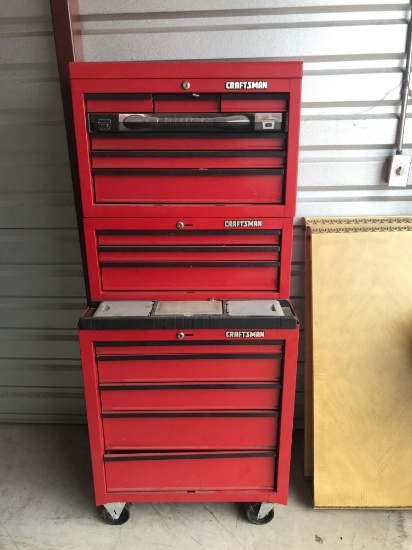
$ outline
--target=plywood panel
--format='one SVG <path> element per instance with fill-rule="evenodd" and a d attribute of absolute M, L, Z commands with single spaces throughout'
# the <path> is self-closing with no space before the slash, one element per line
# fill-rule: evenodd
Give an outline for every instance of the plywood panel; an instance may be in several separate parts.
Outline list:
<path fill-rule="evenodd" d="M 370 221 L 366 219 L 359 223 L 352 219 L 347 223 L 334 220 L 334 225 L 318 222 L 310 225 L 311 241 L 311 257 L 313 356 L 314 486 L 314 507 L 412 507 L 412 441 L 410 435 L 412 415 L 412 225 L 409 220 Z M 305 470 L 311 466 L 307 460 Z M 397 221 L 409 221 L 400 225 Z"/>

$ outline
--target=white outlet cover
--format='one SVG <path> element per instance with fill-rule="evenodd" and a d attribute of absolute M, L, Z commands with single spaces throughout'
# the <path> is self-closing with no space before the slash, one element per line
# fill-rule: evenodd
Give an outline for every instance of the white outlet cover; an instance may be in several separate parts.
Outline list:
<path fill-rule="evenodd" d="M 389 186 L 400 187 L 404 187 L 407 185 L 411 163 L 412 157 L 407 155 L 393 155 L 390 160 L 390 164 L 388 178 L 387 183 L 388 181 Z"/>

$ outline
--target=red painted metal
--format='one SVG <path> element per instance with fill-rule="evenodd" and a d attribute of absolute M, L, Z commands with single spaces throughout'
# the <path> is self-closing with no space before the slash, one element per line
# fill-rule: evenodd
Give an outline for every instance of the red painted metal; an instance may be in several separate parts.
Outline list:
<path fill-rule="evenodd" d="M 80 79 L 110 79 L 114 80 L 135 78 L 138 73 L 140 79 L 158 78 L 191 80 L 190 78 L 204 78 L 206 73 L 210 78 L 220 78 L 225 81 L 229 79 L 240 80 L 253 80 L 273 78 L 281 79 L 302 78 L 302 63 L 298 62 L 244 61 L 246 62 L 220 61 L 189 61 L 185 62 L 179 61 L 170 61 L 166 62 L 141 62 L 137 63 L 125 62 L 108 62 L 96 63 L 90 62 L 71 64 L 70 69 L 71 78 Z M 192 86 L 188 93 L 192 93 L 194 91 Z M 180 85 L 179 91 L 183 90 Z"/>
<path fill-rule="evenodd" d="M 216 139 L 204 137 L 190 138 L 179 137 L 179 141 L 176 143 L 176 138 L 168 137 L 152 139 L 149 136 L 144 138 L 107 138 L 90 137 L 91 147 L 91 151 L 144 151 L 148 150 L 171 151 L 211 151 L 216 150 Z M 237 137 L 232 137 L 219 140 L 219 150 L 236 151 L 241 151 L 258 150 L 265 151 L 272 150 L 277 151 L 285 148 L 285 139 L 277 137 L 261 137 L 257 138 Z"/>
<path fill-rule="evenodd" d="M 248 338 L 241 338 L 233 345 L 212 347 L 211 353 L 225 349 L 224 353 L 269 353 L 283 352 L 279 408 L 280 416 L 273 432 L 271 447 L 277 446 L 277 458 L 260 457 L 194 459 L 190 458 L 180 459 L 148 460 L 133 460 L 133 454 L 123 454 L 117 448 L 117 455 L 111 453 L 119 442 L 109 439 L 121 437 L 122 429 L 125 438 L 130 438 L 130 451 L 138 444 L 138 432 L 133 430 L 132 419 L 116 429 L 114 424 L 107 433 L 109 446 L 104 438 L 103 423 L 112 419 L 103 419 L 101 415 L 101 395 L 107 392 L 98 392 L 98 374 L 104 362 L 100 356 L 107 355 L 126 355 L 132 352 L 137 356 L 167 353 L 176 353 L 176 362 L 182 353 L 210 351 L 206 342 L 228 340 L 224 329 L 196 329 L 191 331 L 192 345 L 159 346 L 156 350 L 156 342 L 176 342 L 176 330 L 80 330 L 79 334 L 91 448 L 96 501 L 97 505 L 114 501 L 151 502 L 160 501 L 257 501 L 287 503 L 297 358 L 298 329 L 265 329 L 265 340 L 276 341 L 273 345 L 261 345 L 261 341 L 246 345 Z M 252 438 L 254 449 L 263 448 L 268 433 L 263 421 L 254 437 L 260 438 L 262 447 Z M 210 382 L 216 378 L 213 372 L 217 372 L 223 359 L 211 359 L 206 363 L 212 366 Z M 198 438 L 204 429 L 203 418 L 199 425 L 199 435 L 193 435 L 192 445 L 201 445 Z M 262 374 L 257 364 L 256 378 L 245 373 L 251 383 L 259 381 Z M 278 379 L 280 363 L 276 363 L 274 371 L 268 375 L 270 380 Z M 143 430 L 145 438 L 157 437 L 149 435 L 155 431 L 148 428 Z M 186 432 L 182 430 L 181 434 L 170 435 L 172 446 L 174 437 L 179 438 Z M 187 476 L 183 477 L 180 462 L 184 463 Z M 247 440 L 237 450 L 245 453 Z M 152 346 L 138 346 L 138 342 L 151 342 Z M 103 456 L 117 459 L 113 462 L 103 461 Z M 231 443 L 226 447 L 207 449 L 211 452 L 230 447 Z M 147 375 L 143 375 L 139 382 L 147 381 Z M 194 362 L 193 367 L 195 380 L 197 367 Z M 230 380 L 230 367 L 225 379 Z M 254 360 L 247 360 L 250 368 Z M 239 422 L 239 433 L 244 425 Z M 187 371 L 193 365 L 189 361 Z M 257 410 L 263 410 L 261 402 Z M 249 472 L 245 478 L 241 472 Z M 218 471 L 207 474 L 212 469 Z M 239 437 L 232 433 L 231 438 Z M 242 404 L 239 410 L 245 410 Z M 161 429 L 165 430 L 166 422 Z"/>
<path fill-rule="evenodd" d="M 135 62 L 131 63 L 71 63 L 72 93 L 91 300 L 118 299 L 178 300 L 280 298 L 289 297 L 293 219 L 295 213 L 302 64 L 263 62 Z M 233 345 L 221 345 L 227 338 L 223 329 L 195 329 L 185 336 L 185 345 L 176 345 L 176 330 L 83 330 L 79 331 L 96 500 L 98 505 L 110 502 L 203 501 L 287 502 L 298 339 L 298 329 L 265 329 L 265 340 L 272 340 L 271 345 L 251 344 L 241 338 Z M 87 113 L 153 113 L 282 113 L 286 122 L 281 133 L 190 135 L 184 132 L 172 134 L 88 134 Z M 267 81 L 267 89 L 234 89 L 225 82 Z M 252 416 L 255 411 L 280 415 L 276 416 Z M 190 90 L 183 90 L 182 81 L 190 81 Z"/>
<path fill-rule="evenodd" d="M 115 175 L 94 175 L 94 188 L 95 204 L 109 204 L 114 205 L 118 203 L 120 208 L 127 204 L 136 205 L 159 203 L 179 204 L 206 203 L 211 205 L 228 203 L 235 204 L 271 202 L 273 204 L 281 204 L 283 195 L 283 175 L 201 175 L 197 176 L 189 175 L 169 175 L 166 169 L 164 175 L 124 175 L 120 173 Z"/>
<path fill-rule="evenodd" d="M 221 382 L 230 381 L 240 382 L 253 380 L 259 382 L 276 380 L 281 376 L 282 358 L 247 358 L 251 350 L 246 350 L 241 357 L 230 358 L 231 350 L 226 350 L 228 357 L 224 357 L 224 351 L 219 349 L 218 355 L 223 355 L 223 358 L 216 358 L 212 360 L 205 358 L 191 358 L 191 360 L 184 360 L 184 354 L 175 359 L 163 360 L 159 353 L 159 359 L 154 360 L 152 356 L 148 361 L 141 355 L 135 359 L 126 360 L 122 359 L 106 361 L 98 360 L 99 382 L 107 384 L 121 382 L 129 383 L 134 382 L 157 382 L 184 381 L 188 382 L 217 381 Z M 135 349 L 129 354 L 133 356 L 137 353 Z M 188 353 L 194 351 L 189 348 Z M 152 348 L 149 353 L 154 353 Z"/>
<path fill-rule="evenodd" d="M 245 410 L 262 409 L 266 410 L 278 408 L 280 391 L 278 385 L 262 383 L 254 384 L 236 384 L 237 388 L 231 388 L 232 384 L 218 384 L 209 382 L 205 384 L 171 384 L 165 385 L 157 384 L 133 385 L 127 384 L 104 386 L 100 386 L 100 397 L 103 411 L 116 411 L 161 410 L 166 411 L 179 410 L 183 411 L 216 410 L 235 410 L 241 408 Z"/>
<path fill-rule="evenodd" d="M 92 158 L 92 167 L 99 169 L 150 169 L 156 163 L 156 170 L 161 169 L 181 169 L 185 168 L 192 169 L 212 168 L 227 169 L 237 169 L 280 168 L 284 166 L 284 158 L 272 156 L 259 157 L 235 156 L 204 157 L 198 156 L 196 151 L 189 153 L 184 157 L 161 157 L 151 156 L 148 150 L 147 156 L 139 157 L 116 156 L 116 157 L 105 156 Z M 202 179 L 197 182 L 199 186 L 207 186 L 207 182 Z M 165 173 L 166 177 L 171 179 L 170 185 L 173 185 L 173 179 Z M 192 185 L 195 185 L 196 177 L 192 179 Z M 185 196 L 185 202 L 189 200 L 190 196 Z M 152 186 L 150 179 L 146 184 Z M 216 178 L 221 185 L 221 178 Z M 206 190 L 202 188 L 202 193 Z M 258 176 L 252 179 L 258 179 Z"/>
<path fill-rule="evenodd" d="M 225 64 L 212 62 L 208 63 L 136 63 L 126 64 L 86 63 L 80 68 L 77 63 L 71 66 L 73 100 L 84 216 L 130 217 L 160 215 L 152 210 L 154 203 L 226 204 L 229 211 L 235 204 L 242 204 L 243 217 L 251 205 L 267 206 L 267 216 L 293 217 L 295 213 L 297 178 L 297 156 L 299 131 L 301 63 L 286 63 L 276 67 L 276 63 L 239 63 Z M 283 136 L 256 134 L 256 138 L 232 136 L 211 137 L 189 137 L 183 133 L 172 138 L 140 137 L 103 137 L 88 136 L 86 125 L 86 112 L 98 112 L 98 106 L 107 107 L 106 112 L 151 112 L 152 99 L 132 101 L 130 94 L 153 94 L 154 111 L 159 112 L 211 112 L 287 112 L 288 124 L 285 148 L 285 176 L 251 176 L 248 184 L 246 174 L 243 186 L 241 179 L 236 194 L 235 179 L 228 176 L 211 177 L 191 186 L 187 181 L 181 188 L 177 179 L 163 178 L 170 180 L 170 189 L 160 181 L 161 177 L 115 177 L 120 185 L 114 185 L 115 180 L 109 176 L 92 175 L 91 150 L 123 150 L 127 151 L 162 150 L 192 151 L 199 150 L 278 150 L 284 140 Z M 226 83 L 230 78 L 243 81 L 251 78 L 267 82 L 267 89 L 237 90 L 226 90 Z M 135 159 L 133 163 L 110 162 L 106 160 L 100 166 L 140 166 L 158 168 L 157 160 L 142 162 Z M 213 162 L 200 162 L 198 167 L 194 160 L 185 163 L 180 161 L 168 165 L 207 169 Z M 189 92 L 182 89 L 182 70 L 191 84 Z M 242 158 L 237 165 L 240 170 L 249 164 L 250 158 Z M 273 94 L 286 94 L 289 99 L 272 99 Z M 103 94 L 102 100 L 94 99 L 98 93 Z M 114 100 L 106 99 L 110 94 L 115 94 Z M 123 103 L 118 94 L 126 94 Z M 220 167 L 222 161 L 215 161 L 215 166 Z M 188 176 L 182 179 L 192 181 L 192 177 Z M 279 164 L 274 159 L 271 166 Z M 280 67 L 286 72 L 280 74 Z M 171 94 L 169 100 L 164 94 Z"/>
<path fill-rule="evenodd" d="M 103 424 L 105 439 L 105 445 L 107 450 L 189 450 L 237 450 L 274 449 L 277 441 L 277 434 L 278 418 L 274 416 L 263 416 L 261 412 L 253 414 L 239 411 L 230 416 L 209 412 L 202 416 L 198 413 L 176 414 L 175 416 L 149 413 L 142 415 L 126 417 L 122 414 L 103 419 Z"/>
<path fill-rule="evenodd" d="M 230 296 L 238 298 L 258 297 L 265 298 L 289 296 L 292 235 L 293 230 L 292 219 L 235 220 L 222 218 L 201 218 L 181 216 L 181 218 L 101 219 L 85 219 L 86 246 L 89 269 L 92 299 L 193 299 L 193 292 L 198 292 L 199 299 L 218 298 L 226 299 Z M 183 224 L 183 230 L 176 229 L 179 222 Z M 260 227 L 246 227 L 256 222 Z M 167 251 L 159 251 L 160 246 L 167 247 Z M 158 259 L 149 259 L 156 253 Z M 245 224 L 240 227 L 232 227 L 238 224 Z"/>
<path fill-rule="evenodd" d="M 162 455 L 152 455 L 148 453 L 145 461 L 140 454 L 139 460 L 133 461 L 133 455 L 129 455 L 128 460 L 124 460 L 106 462 L 107 493 L 122 491 L 191 491 L 204 490 L 217 491 L 239 489 L 245 490 L 272 489 L 274 481 L 275 458 L 270 456 L 261 458 L 248 456 L 231 458 L 225 453 L 224 458 L 219 458 L 217 454 L 210 453 L 211 458 L 197 458 L 195 453 L 190 458 L 190 453 L 181 455 L 181 459 L 177 459 L 177 454 L 169 459 L 162 460 Z M 120 456 L 114 454 L 109 457 L 114 458 Z"/>

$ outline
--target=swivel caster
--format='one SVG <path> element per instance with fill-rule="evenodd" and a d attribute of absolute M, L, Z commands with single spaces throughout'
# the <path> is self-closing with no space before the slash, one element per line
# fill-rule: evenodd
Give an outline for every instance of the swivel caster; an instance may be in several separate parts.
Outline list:
<path fill-rule="evenodd" d="M 131 503 L 109 503 L 102 506 L 101 509 L 100 514 L 104 521 L 110 525 L 122 525 L 126 523 L 130 518 L 130 511 Z"/>
<path fill-rule="evenodd" d="M 273 520 L 274 516 L 274 507 L 272 503 L 247 503 L 246 506 L 246 516 L 248 521 L 253 524 L 258 525 L 263 525 L 268 523 Z"/>

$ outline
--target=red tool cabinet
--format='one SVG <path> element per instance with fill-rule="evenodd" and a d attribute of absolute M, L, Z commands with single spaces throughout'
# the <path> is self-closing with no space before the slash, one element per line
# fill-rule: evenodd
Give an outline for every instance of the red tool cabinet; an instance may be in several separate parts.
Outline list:
<path fill-rule="evenodd" d="M 150 307 L 139 313 L 140 302 L 129 302 L 129 314 L 118 315 L 115 302 L 103 302 L 99 316 L 92 307 L 80 321 L 80 340 L 97 505 L 114 501 L 258 501 L 286 503 L 289 471 L 298 338 L 298 321 L 288 301 L 280 300 L 281 316 L 273 315 L 272 300 L 257 300 L 253 306 L 260 308 L 259 315 L 231 315 L 231 301 L 222 302 L 222 314 L 156 315 L 160 302 L 150 302 Z M 200 302 L 188 302 L 189 307 Z"/>
<path fill-rule="evenodd" d="M 286 503 L 287 499 L 297 354 L 298 322 L 289 302 L 293 217 L 295 213 L 302 63 L 260 62 L 135 62 L 131 63 L 72 63 L 70 68 L 91 308 L 78 323 L 96 498 L 106 522 L 120 524 L 129 519 L 128 503 L 146 501 L 248 501 L 247 516 L 252 523 L 265 523 L 273 517 L 273 502 Z"/>

